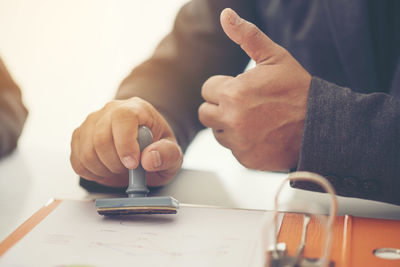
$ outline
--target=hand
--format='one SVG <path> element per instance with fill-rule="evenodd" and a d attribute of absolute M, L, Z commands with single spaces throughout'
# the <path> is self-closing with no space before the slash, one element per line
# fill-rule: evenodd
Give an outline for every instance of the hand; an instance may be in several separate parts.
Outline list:
<path fill-rule="evenodd" d="M 228 37 L 242 48 L 256 63 L 256 67 L 235 77 L 227 76 L 213 76 L 204 83 L 202 89 L 202 95 L 206 102 L 199 107 L 199 119 L 206 126 L 212 128 L 214 135 L 220 144 L 230 149 L 235 157 L 246 167 L 254 169 L 275 171 L 284 170 L 295 167 L 298 161 L 305 118 L 308 94 L 311 81 L 311 76 L 284 48 L 276 44 L 253 24 L 241 18 L 231 9 L 225 9 L 221 14 L 221 24 Z"/>
<path fill-rule="evenodd" d="M 100 110 L 89 115 L 80 127 L 75 130 L 72 137 L 70 161 L 75 172 L 80 176 L 107 186 L 118 187 L 124 187 L 128 185 L 128 169 L 135 169 L 140 162 L 147 172 L 146 181 L 149 186 L 159 186 L 168 183 L 181 167 L 183 156 L 172 130 L 161 114 L 157 112 L 151 104 L 137 97 L 124 100 L 115 100 L 108 103 Z M 154 142 L 143 150 L 141 155 L 137 139 L 138 125 L 146 125 L 152 132 Z"/>

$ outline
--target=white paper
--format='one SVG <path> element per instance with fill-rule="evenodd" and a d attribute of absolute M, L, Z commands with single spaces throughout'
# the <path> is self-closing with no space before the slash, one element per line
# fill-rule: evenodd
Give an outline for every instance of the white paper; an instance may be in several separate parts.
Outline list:
<path fill-rule="evenodd" d="M 0 266 L 117 266 L 163 267 L 230 266 L 256 266 L 256 255 L 259 244 L 263 219 L 265 212 L 259 211 L 181 206 L 176 215 L 147 215 L 112 218 L 106 218 L 97 214 L 93 202 L 83 201 L 63 201 L 54 211 L 3 256 L 0 260 Z"/>

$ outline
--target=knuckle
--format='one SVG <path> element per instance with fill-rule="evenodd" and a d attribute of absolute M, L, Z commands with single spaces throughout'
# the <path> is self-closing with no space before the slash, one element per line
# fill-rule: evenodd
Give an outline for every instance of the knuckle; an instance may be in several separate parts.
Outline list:
<path fill-rule="evenodd" d="M 96 154 L 93 149 L 89 150 L 83 151 L 79 157 L 80 162 L 84 165 L 82 166 L 90 166 L 92 162 L 94 162 L 96 159 Z"/>
<path fill-rule="evenodd" d="M 225 87 L 233 77 L 229 76 L 221 75 L 215 75 L 210 77 L 203 83 L 201 92 L 203 96 L 204 92 L 206 91 L 215 89 L 217 87 Z"/>
<path fill-rule="evenodd" d="M 80 128 L 77 128 L 73 131 L 72 136 L 71 143 L 78 139 L 79 139 L 79 134 L 80 136 L 79 129 Z"/>
<path fill-rule="evenodd" d="M 149 102 L 139 97 L 135 96 L 131 98 L 128 101 L 121 105 L 123 106 L 125 105 L 133 107 L 140 109 L 146 109 L 152 107 L 152 106 Z"/>
<path fill-rule="evenodd" d="M 107 146 L 108 146 L 110 139 L 109 141 L 108 135 L 102 133 L 96 132 L 93 137 L 93 144 L 96 149 L 104 150 L 103 149 L 101 149 Z"/>
<path fill-rule="evenodd" d="M 128 100 L 131 102 L 139 102 L 137 103 L 143 102 L 143 99 L 139 97 L 135 96 L 132 97 Z"/>
<path fill-rule="evenodd" d="M 97 112 L 93 112 L 89 114 L 88 114 L 86 118 L 82 124 L 81 124 L 79 128 L 83 128 L 82 129 L 94 123 L 98 120 L 98 116 Z"/>
<path fill-rule="evenodd" d="M 229 90 L 224 90 L 222 93 L 223 98 L 224 98 L 232 102 L 239 103 L 243 103 L 243 101 L 248 95 L 248 87 L 239 79 L 237 79 L 234 85 L 230 86 L 229 85 Z"/>
<path fill-rule="evenodd" d="M 98 115 L 98 112 L 96 111 L 97 112 L 93 112 L 88 115 L 86 119 L 86 122 L 91 122 L 97 119 Z"/>
<path fill-rule="evenodd" d="M 142 110 L 144 110 L 151 113 L 152 111 L 156 111 L 155 110 L 154 106 L 150 103 L 146 101 L 142 100 L 139 104 L 138 102 L 138 107 Z"/>
<path fill-rule="evenodd" d="M 203 87 L 207 87 L 209 85 L 214 83 L 214 81 L 215 81 L 221 77 L 222 76 L 216 75 L 214 75 L 210 77 L 203 83 Z"/>
<path fill-rule="evenodd" d="M 86 171 L 86 169 L 79 163 L 77 161 L 74 156 L 71 155 L 70 159 L 71 165 L 73 169 L 77 174 L 82 176 Z"/>
<path fill-rule="evenodd" d="M 242 95 L 241 91 L 235 88 L 231 88 L 231 90 L 224 90 L 221 94 L 221 101 L 226 101 L 230 103 L 236 103 L 241 101 L 242 97 L 241 95 Z"/>
<path fill-rule="evenodd" d="M 105 110 L 109 110 L 115 108 L 115 106 L 117 106 L 120 102 L 120 100 L 113 100 L 111 101 L 110 101 L 104 105 L 103 109 Z"/>
<path fill-rule="evenodd" d="M 128 105 L 122 105 L 120 106 L 112 112 L 111 117 L 112 120 L 120 120 L 132 118 L 134 117 L 138 117 L 139 112 L 136 106 Z"/>
<path fill-rule="evenodd" d="M 209 85 L 214 78 L 215 80 L 215 76 L 212 76 L 210 77 L 204 82 L 202 86 L 202 90 L 206 89 Z"/>
<path fill-rule="evenodd" d="M 198 110 L 198 117 L 201 123 L 205 124 L 207 121 L 206 104 L 204 103 L 202 104 L 201 104 Z"/>

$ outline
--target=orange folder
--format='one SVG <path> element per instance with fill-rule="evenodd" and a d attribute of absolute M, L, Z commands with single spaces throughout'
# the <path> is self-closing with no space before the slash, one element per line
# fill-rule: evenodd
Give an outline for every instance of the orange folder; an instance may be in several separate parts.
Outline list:
<path fill-rule="evenodd" d="M 380 258 L 374 255 L 374 250 L 381 248 L 393 248 L 400 249 L 400 221 L 364 218 L 350 216 L 346 215 L 336 217 L 334 229 L 330 259 L 334 261 L 335 267 L 356 267 L 360 266 L 365 267 L 396 266 L 400 266 L 400 259 L 394 260 Z M 289 255 L 294 255 L 300 242 L 303 223 L 303 215 L 296 213 L 286 213 L 283 220 L 278 239 L 278 241 L 286 243 Z M 322 252 L 325 235 L 325 227 L 314 215 L 310 222 L 307 230 L 306 243 L 304 251 L 304 256 L 308 258 L 318 258 L 322 256 Z"/>
<path fill-rule="evenodd" d="M 7 251 L 19 241 L 28 233 L 34 228 L 54 210 L 63 200 L 54 199 L 49 205 L 44 206 L 35 213 L 4 240 L 0 244 L 0 257 L 6 253 Z"/>

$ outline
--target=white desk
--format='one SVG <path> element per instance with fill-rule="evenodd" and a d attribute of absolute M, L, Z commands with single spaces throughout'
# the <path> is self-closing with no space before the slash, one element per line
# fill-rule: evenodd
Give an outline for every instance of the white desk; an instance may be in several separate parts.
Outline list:
<path fill-rule="evenodd" d="M 99 108 L 113 96 L 120 82 L 134 66 L 150 55 L 158 40 L 169 31 L 178 8 L 183 4 L 184 0 L 152 1 L 60 0 L 49 1 L 41 0 L 0 0 L 0 54 L 8 66 L 10 71 L 23 90 L 24 98 L 30 112 L 18 149 L 10 156 L 0 161 L 0 241 L 51 198 L 94 198 L 78 186 L 78 179 L 69 164 L 69 143 L 72 132 L 90 112 Z M 237 163 L 229 151 L 219 146 L 208 131 L 204 131 L 197 138 L 185 156 L 184 168 L 170 185 L 158 191 L 157 194 L 173 195 L 182 202 L 245 208 L 271 209 L 274 192 L 285 174 L 255 172 L 247 170 Z M 400 207 L 375 202 L 340 198 L 340 212 L 363 216 L 400 219 Z M 292 197 L 321 202 L 323 207 L 327 208 L 327 199 L 321 194 L 288 189 L 281 200 L 285 201 Z"/>

